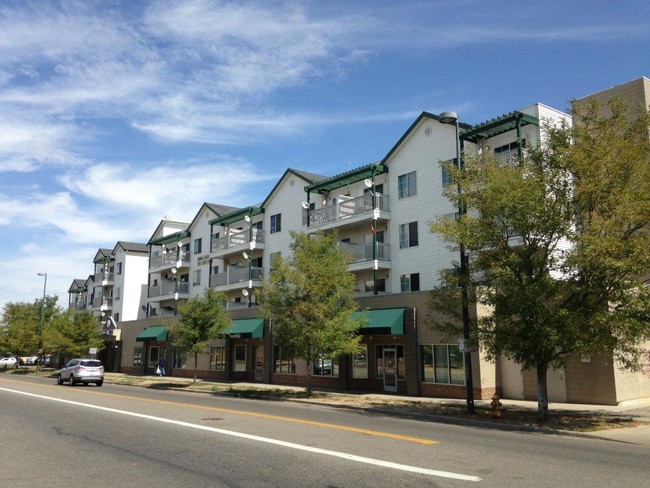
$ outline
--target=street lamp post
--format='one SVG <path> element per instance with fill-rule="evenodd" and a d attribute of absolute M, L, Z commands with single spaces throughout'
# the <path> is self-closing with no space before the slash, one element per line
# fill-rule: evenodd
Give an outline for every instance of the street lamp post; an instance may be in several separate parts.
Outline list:
<path fill-rule="evenodd" d="M 47 277 L 47 273 L 40 273 L 39 271 L 38 276 L 43 276 L 44 278 L 43 296 L 42 299 L 40 319 L 39 328 L 38 356 L 38 362 L 37 369 L 42 367 L 43 360 L 43 328 L 44 324 L 45 304 L 46 297 Z"/>
<path fill-rule="evenodd" d="M 475 413 L 471 353 L 467 344 L 470 338 L 469 304 L 468 303 L 468 284 L 469 280 L 468 267 L 468 262 L 463 241 L 459 242 L 460 254 L 460 275 L 462 318 L 464 346 L 465 379 L 466 391 L 467 412 L 472 415 Z M 456 163 L 459 170 L 462 170 L 458 117 L 457 113 L 452 111 L 440 113 L 438 118 L 439 122 L 443 124 L 454 125 L 455 129 Z M 463 199 L 459 198 L 458 215 L 459 220 L 466 212 L 465 203 Z M 457 188 L 459 197 L 462 193 L 460 183 L 458 183 Z"/>

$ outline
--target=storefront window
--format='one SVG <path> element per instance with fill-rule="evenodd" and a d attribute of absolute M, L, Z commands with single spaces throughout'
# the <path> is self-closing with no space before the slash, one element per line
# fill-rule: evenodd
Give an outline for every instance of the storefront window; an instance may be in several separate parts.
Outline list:
<path fill-rule="evenodd" d="M 437 344 L 439 345 L 422 345 L 420 349 L 421 373 L 422 382 L 446 384 L 461 385 L 465 385 L 464 368 L 464 357 L 457 345 Z"/>
<path fill-rule="evenodd" d="M 352 358 L 353 366 L 353 378 L 362 379 L 368 378 L 368 364 L 367 349 L 367 345 L 362 345 L 363 349 L 359 352 L 353 354 Z"/>
<path fill-rule="evenodd" d="M 234 372 L 241 372 L 246 371 L 246 345 L 236 345 L 234 349 Z"/>

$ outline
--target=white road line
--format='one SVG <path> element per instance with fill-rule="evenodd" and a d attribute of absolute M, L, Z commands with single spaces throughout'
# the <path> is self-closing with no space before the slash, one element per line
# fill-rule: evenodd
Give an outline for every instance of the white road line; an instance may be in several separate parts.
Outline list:
<path fill-rule="evenodd" d="M 312 447 L 265 437 L 247 434 L 169 419 L 116 409 L 35 394 L 0 387 L 0 390 L 42 399 L 114 413 L 170 424 L 241 438 L 313 453 L 346 459 L 351 461 L 403 471 L 438 477 L 477 482 L 482 481 L 479 477 L 423 468 L 374 459 L 350 454 Z"/>

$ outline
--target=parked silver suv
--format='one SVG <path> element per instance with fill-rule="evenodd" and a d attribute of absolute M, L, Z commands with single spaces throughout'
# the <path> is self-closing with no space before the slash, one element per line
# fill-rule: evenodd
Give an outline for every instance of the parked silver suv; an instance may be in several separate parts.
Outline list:
<path fill-rule="evenodd" d="M 92 359 L 77 359 L 71 359 L 63 368 L 59 370 L 57 377 L 57 384 L 61 385 L 67 380 L 72 387 L 77 383 L 82 383 L 86 386 L 93 381 L 98 387 L 102 386 L 104 377 L 104 368 L 100 360 Z"/>

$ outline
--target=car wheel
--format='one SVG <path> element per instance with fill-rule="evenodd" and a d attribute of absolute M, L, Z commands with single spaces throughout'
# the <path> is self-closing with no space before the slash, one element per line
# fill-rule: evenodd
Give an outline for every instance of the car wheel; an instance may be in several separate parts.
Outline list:
<path fill-rule="evenodd" d="M 73 374 L 70 374 L 69 381 L 70 386 L 74 386 L 76 383 L 75 379 Z"/>
<path fill-rule="evenodd" d="M 87 382 L 83 382 L 84 387 L 85 386 L 88 386 L 89 383 Z"/>
<path fill-rule="evenodd" d="M 101 380 L 96 382 L 97 387 L 101 387 L 103 383 L 103 381 Z"/>
<path fill-rule="evenodd" d="M 61 374 L 58 374 L 57 379 L 57 383 L 58 385 L 62 385 L 64 382 L 62 376 L 61 378 Z"/>

